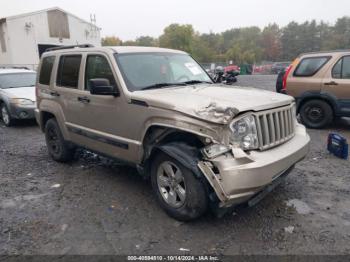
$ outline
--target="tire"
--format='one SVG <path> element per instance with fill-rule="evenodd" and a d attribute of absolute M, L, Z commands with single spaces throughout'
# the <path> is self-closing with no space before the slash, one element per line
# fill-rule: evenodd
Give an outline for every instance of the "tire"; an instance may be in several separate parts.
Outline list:
<path fill-rule="evenodd" d="M 152 163 L 151 172 L 151 181 L 154 192 L 160 205 L 169 216 L 181 221 L 188 221 L 196 219 L 206 212 L 208 205 L 208 200 L 205 188 L 201 181 L 195 177 L 194 173 L 179 162 L 173 158 L 161 152 L 155 156 L 155 157 Z M 173 172 L 173 176 L 169 175 L 169 165 Z M 168 182 L 163 178 L 169 177 Z M 176 194 L 176 196 L 172 195 L 171 191 Z M 166 200 L 166 195 L 168 195 L 168 200 Z"/>
<path fill-rule="evenodd" d="M 7 107 L 3 102 L 0 107 L 1 113 L 0 111 L 1 115 L 1 118 L 4 124 L 8 127 L 13 126 L 15 123 L 15 121 L 11 116 Z"/>
<path fill-rule="evenodd" d="M 74 155 L 75 150 L 72 148 L 70 146 L 64 139 L 58 124 L 56 120 L 52 118 L 47 121 L 47 122 L 45 126 L 45 137 L 48 150 L 50 157 L 54 160 L 58 162 L 68 162 L 72 160 Z"/>
<path fill-rule="evenodd" d="M 334 117 L 332 108 L 331 107 L 327 102 L 320 100 L 314 99 L 316 100 L 310 100 L 306 102 L 301 106 L 300 111 L 300 115 L 301 121 L 306 127 L 314 129 L 318 129 L 323 128 L 330 124 L 333 120 Z"/>

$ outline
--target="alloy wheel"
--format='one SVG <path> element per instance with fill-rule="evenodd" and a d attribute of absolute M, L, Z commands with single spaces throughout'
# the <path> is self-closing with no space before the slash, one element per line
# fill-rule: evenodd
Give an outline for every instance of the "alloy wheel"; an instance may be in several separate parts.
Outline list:
<path fill-rule="evenodd" d="M 158 167 L 157 174 L 157 179 L 158 189 L 164 201 L 169 205 L 175 208 L 178 208 L 185 204 L 186 196 L 186 189 L 185 180 L 181 170 L 175 163 L 169 161 L 165 161 Z"/>
<path fill-rule="evenodd" d="M 3 122 L 7 125 L 9 125 L 10 121 L 10 117 L 5 106 L 2 106 L 1 109 L 2 118 Z"/>

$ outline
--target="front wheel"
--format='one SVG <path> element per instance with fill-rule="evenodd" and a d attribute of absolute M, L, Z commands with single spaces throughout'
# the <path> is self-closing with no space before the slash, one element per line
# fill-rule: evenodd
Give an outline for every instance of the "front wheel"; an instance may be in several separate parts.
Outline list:
<path fill-rule="evenodd" d="M 321 100 L 315 100 L 317 99 L 313 100 L 310 100 L 306 102 L 301 106 L 300 111 L 300 115 L 301 121 L 306 127 L 311 128 L 317 129 L 322 128 L 330 124 L 333 120 L 333 111 L 330 105 L 326 102 Z"/>
<path fill-rule="evenodd" d="M 153 189 L 161 206 L 166 212 L 170 216 L 178 220 L 185 221 L 193 220 L 199 217 L 206 212 L 208 204 L 207 195 L 204 186 L 200 180 L 195 177 L 194 173 L 175 159 L 163 153 L 159 153 L 155 158 L 152 164 L 151 173 L 151 180 Z"/>

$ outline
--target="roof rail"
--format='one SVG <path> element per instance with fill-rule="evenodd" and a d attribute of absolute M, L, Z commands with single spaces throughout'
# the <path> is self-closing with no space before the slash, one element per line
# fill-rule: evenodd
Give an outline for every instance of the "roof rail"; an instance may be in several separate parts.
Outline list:
<path fill-rule="evenodd" d="M 305 52 L 300 54 L 301 57 L 301 55 L 316 54 L 331 53 L 346 52 L 350 52 L 350 49 L 338 49 L 334 50 L 329 50 L 319 51 Z"/>
<path fill-rule="evenodd" d="M 54 47 L 46 49 L 45 53 L 46 52 L 60 50 L 66 49 L 81 48 L 89 48 L 94 47 L 94 45 L 88 44 L 83 44 L 79 45 L 74 45 L 64 46 Z"/>

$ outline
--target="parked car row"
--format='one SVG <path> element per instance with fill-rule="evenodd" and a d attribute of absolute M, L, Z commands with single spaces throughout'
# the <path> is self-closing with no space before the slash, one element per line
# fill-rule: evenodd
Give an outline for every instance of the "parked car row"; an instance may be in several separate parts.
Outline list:
<path fill-rule="evenodd" d="M 278 74 L 283 71 L 285 71 L 287 67 L 292 63 L 290 62 L 274 62 L 276 63 L 271 63 L 260 65 L 255 65 L 253 69 L 253 73 L 256 74 Z"/>

